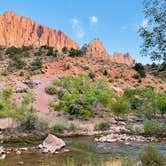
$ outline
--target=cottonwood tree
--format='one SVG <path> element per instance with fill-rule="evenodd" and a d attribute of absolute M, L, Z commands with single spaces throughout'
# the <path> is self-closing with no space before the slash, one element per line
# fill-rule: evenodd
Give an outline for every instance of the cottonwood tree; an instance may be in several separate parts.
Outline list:
<path fill-rule="evenodd" d="M 139 32 L 139 33 L 143 40 L 143 43 L 141 47 L 141 54 L 144 56 L 148 56 L 153 60 L 164 60 L 162 61 L 166 62 L 166 0 L 143 0 L 144 11 L 145 19 L 144 24 L 140 27 Z"/>

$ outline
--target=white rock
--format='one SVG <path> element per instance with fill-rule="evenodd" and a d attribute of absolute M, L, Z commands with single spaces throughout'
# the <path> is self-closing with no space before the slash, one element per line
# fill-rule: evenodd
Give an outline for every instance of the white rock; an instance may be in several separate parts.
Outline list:
<path fill-rule="evenodd" d="M 4 160 L 6 158 L 6 154 L 2 154 L 0 157 L 0 160 Z"/>
<path fill-rule="evenodd" d="M 43 142 L 42 147 L 40 144 L 39 148 L 40 146 L 44 151 L 45 152 L 49 152 L 54 153 L 55 151 L 60 149 L 65 146 L 65 142 L 61 139 L 51 134 L 49 134 L 45 140 Z"/>

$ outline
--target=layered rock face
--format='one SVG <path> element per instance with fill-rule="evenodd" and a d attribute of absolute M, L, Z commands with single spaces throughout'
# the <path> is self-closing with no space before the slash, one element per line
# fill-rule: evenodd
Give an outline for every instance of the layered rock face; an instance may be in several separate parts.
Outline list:
<path fill-rule="evenodd" d="M 108 59 L 112 61 L 113 62 L 119 63 L 123 63 L 129 65 L 133 65 L 135 62 L 132 58 L 130 54 L 128 53 L 124 54 L 115 52 L 114 54 L 110 56 L 107 52 L 102 43 L 99 39 L 96 39 L 92 40 L 89 44 L 85 44 L 82 48 L 82 49 L 84 53 L 84 55 L 98 58 L 105 59 L 107 60 Z"/>
<path fill-rule="evenodd" d="M 116 52 L 112 54 L 114 55 L 110 56 L 111 60 L 112 61 L 118 63 L 123 63 L 128 65 L 132 65 L 135 64 L 135 60 L 133 60 L 132 56 L 128 53 L 124 54 Z"/>
<path fill-rule="evenodd" d="M 13 46 L 20 47 L 24 45 L 32 45 L 36 47 L 38 47 L 42 45 L 48 45 L 54 47 L 56 48 L 54 49 L 60 50 L 65 46 L 69 48 L 79 48 L 78 44 L 71 39 L 66 36 L 62 31 L 57 31 L 42 25 L 38 23 L 33 21 L 29 18 L 24 16 L 20 16 L 13 12 L 7 11 L 3 14 L 0 14 L 0 45 L 7 46 Z"/>

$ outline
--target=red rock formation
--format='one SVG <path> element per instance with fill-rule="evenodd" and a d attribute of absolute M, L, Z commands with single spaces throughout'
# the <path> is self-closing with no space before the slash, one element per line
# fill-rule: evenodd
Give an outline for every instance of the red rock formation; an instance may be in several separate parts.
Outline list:
<path fill-rule="evenodd" d="M 78 44 L 69 38 L 61 31 L 57 31 L 49 28 L 31 20 L 30 18 L 24 16 L 20 16 L 15 13 L 10 11 L 6 11 L 4 14 L 0 14 L 0 45 L 21 47 L 23 45 L 33 45 L 37 47 L 41 46 L 42 45 L 48 45 L 54 47 L 59 50 L 60 50 L 65 46 L 69 48 L 73 47 L 74 48 L 79 48 Z"/>
<path fill-rule="evenodd" d="M 103 59 L 108 58 L 108 54 L 101 41 L 99 40 L 101 39 L 95 39 L 91 41 L 90 42 L 89 44 L 85 44 L 82 48 L 83 51 L 86 56 L 96 57 L 97 58 L 101 58 Z"/>
<path fill-rule="evenodd" d="M 113 62 L 119 63 L 123 63 L 129 65 L 133 65 L 135 62 L 132 58 L 129 53 L 125 54 L 119 53 L 115 53 L 111 56 L 109 56 L 109 55 L 104 47 L 102 43 L 99 39 L 96 39 L 92 40 L 89 44 L 85 44 L 82 48 L 83 51 L 86 56 L 88 56 L 104 59 L 108 60 L 108 59 L 112 61 Z"/>
<path fill-rule="evenodd" d="M 111 58 L 111 61 L 118 63 L 123 63 L 129 65 L 133 65 L 135 62 L 132 57 L 129 53 L 124 54 L 116 52 L 114 53 L 113 54 L 110 58 Z"/>

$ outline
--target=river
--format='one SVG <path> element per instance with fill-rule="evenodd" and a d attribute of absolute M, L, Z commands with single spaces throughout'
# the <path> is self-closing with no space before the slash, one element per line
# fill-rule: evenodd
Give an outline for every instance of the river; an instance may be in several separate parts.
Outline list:
<path fill-rule="evenodd" d="M 147 144 L 140 143 L 127 145 L 123 144 L 119 144 L 101 143 L 94 142 L 94 137 L 89 137 L 85 136 L 87 137 L 78 137 L 66 138 L 64 139 L 67 145 L 67 146 L 64 148 L 69 150 L 68 152 L 53 154 L 55 155 L 48 154 L 44 154 L 37 152 L 25 152 L 19 155 L 17 155 L 14 153 L 8 154 L 6 159 L 0 164 L 3 166 L 16 166 L 20 165 L 29 166 L 74 166 L 72 165 L 81 166 L 91 166 L 95 165 L 94 162 L 97 165 L 103 165 L 98 163 L 103 162 L 114 160 L 119 158 L 119 156 L 123 157 L 128 156 L 134 160 L 138 159 L 138 155 L 140 152 Z M 166 155 L 166 143 L 155 143 L 155 144 L 162 153 Z M 4 145 L 7 146 L 19 146 L 15 144 L 16 145 Z M 26 145 L 21 145 L 21 146 L 25 146 Z"/>

